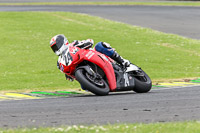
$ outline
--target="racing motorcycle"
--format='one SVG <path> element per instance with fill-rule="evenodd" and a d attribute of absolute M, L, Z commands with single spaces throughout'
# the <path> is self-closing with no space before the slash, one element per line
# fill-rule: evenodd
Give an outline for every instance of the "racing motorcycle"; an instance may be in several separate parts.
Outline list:
<path fill-rule="evenodd" d="M 139 67 L 133 64 L 132 63 L 130 67 L 126 68 L 125 68 L 118 64 L 113 60 L 109 57 L 91 48 L 89 49 L 82 49 L 78 47 L 74 47 L 73 45 L 69 44 L 64 55 L 65 56 L 63 64 L 66 64 L 65 69 L 66 67 L 65 73 L 76 79 L 80 84 L 82 88 L 82 89 L 87 90 L 97 95 L 103 96 L 104 95 L 108 95 L 110 91 L 111 92 L 124 91 L 128 91 L 132 90 L 138 93 L 145 93 L 150 91 L 152 86 L 152 82 L 149 76 Z"/>

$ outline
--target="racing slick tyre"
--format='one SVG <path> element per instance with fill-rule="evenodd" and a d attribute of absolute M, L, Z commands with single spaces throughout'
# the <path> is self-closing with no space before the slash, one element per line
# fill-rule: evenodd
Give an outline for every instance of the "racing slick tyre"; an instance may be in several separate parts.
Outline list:
<path fill-rule="evenodd" d="M 107 83 L 104 79 L 100 78 L 99 79 L 88 74 L 86 70 L 82 69 L 78 69 L 75 73 L 76 80 L 81 84 L 82 88 L 83 88 L 95 94 L 96 95 L 102 96 L 107 95 L 108 95 L 109 91 L 110 91 L 109 87 Z"/>

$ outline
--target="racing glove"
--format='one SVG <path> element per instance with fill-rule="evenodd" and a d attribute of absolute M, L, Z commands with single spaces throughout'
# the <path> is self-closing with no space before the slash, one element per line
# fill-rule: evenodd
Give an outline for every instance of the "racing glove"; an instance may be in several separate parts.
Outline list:
<path fill-rule="evenodd" d="M 95 42 L 91 39 L 86 39 L 88 40 L 76 41 L 74 45 L 75 46 L 76 46 L 82 49 L 88 49 L 92 47 L 94 43 Z"/>
<path fill-rule="evenodd" d="M 60 69 L 60 66 L 58 60 L 57 63 L 57 68 Z"/>

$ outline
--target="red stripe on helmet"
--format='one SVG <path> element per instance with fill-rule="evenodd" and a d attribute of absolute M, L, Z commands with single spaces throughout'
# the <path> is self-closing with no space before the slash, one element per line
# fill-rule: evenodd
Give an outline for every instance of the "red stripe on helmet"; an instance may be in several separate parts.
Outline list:
<path fill-rule="evenodd" d="M 51 47 L 56 44 L 56 40 L 51 46 Z"/>
<path fill-rule="evenodd" d="M 51 47 L 56 44 L 56 42 L 55 39 L 54 39 L 55 37 L 54 37 L 51 39 L 51 43 L 53 43 L 53 44 L 51 44 Z M 53 42 L 54 42 L 54 43 Z"/>

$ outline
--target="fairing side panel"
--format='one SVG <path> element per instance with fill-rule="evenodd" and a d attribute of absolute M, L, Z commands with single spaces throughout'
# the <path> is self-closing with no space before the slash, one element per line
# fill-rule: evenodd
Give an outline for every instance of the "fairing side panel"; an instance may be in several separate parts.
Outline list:
<path fill-rule="evenodd" d="M 116 80 L 113 67 L 112 66 L 112 65 L 106 56 L 96 51 L 91 50 L 93 51 L 87 53 L 84 58 L 84 59 L 89 61 L 99 66 L 104 72 L 105 73 L 109 83 L 110 90 L 113 91 L 116 89 Z"/>

